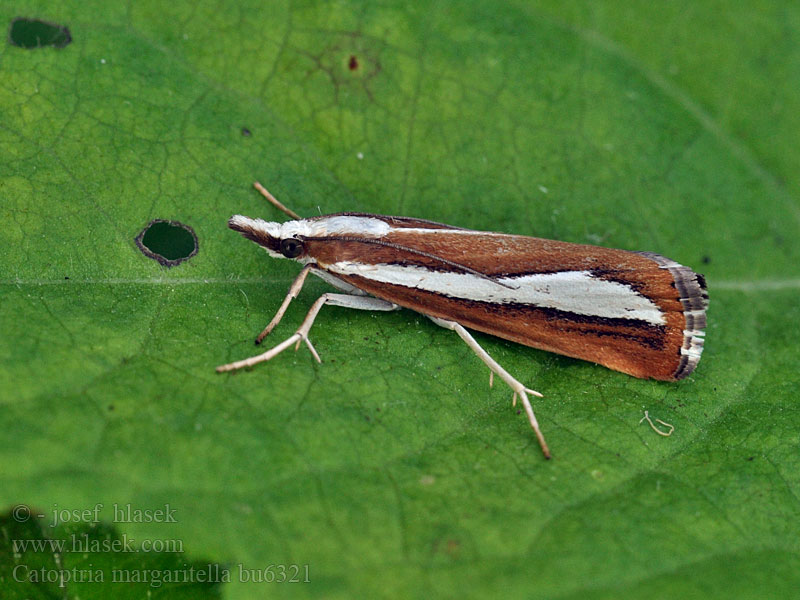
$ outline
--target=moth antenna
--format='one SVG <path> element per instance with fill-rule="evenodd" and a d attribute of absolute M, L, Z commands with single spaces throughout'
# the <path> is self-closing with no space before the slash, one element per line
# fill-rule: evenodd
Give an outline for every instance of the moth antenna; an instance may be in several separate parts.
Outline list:
<path fill-rule="evenodd" d="M 279 201 L 265 188 L 257 181 L 253 183 L 253 187 L 259 191 L 271 204 L 287 215 L 296 220 L 300 220 L 302 218 L 293 211 L 285 206 Z"/>

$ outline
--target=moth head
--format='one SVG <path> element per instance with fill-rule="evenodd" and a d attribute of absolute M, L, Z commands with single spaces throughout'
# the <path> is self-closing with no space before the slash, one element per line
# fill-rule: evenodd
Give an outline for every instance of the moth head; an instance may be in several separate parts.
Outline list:
<path fill-rule="evenodd" d="M 291 221 L 284 223 L 269 222 L 258 219 L 254 219 L 240 215 L 235 215 L 229 219 L 228 226 L 261 246 L 273 257 L 294 259 L 302 262 L 306 257 L 306 250 L 304 240 L 308 229 L 304 220 Z"/>
<path fill-rule="evenodd" d="M 307 242 L 314 240 L 320 241 L 345 238 L 370 239 L 382 237 L 388 233 L 390 228 L 386 222 L 375 217 L 342 213 L 343 214 L 321 216 L 312 218 L 289 221 L 283 223 L 269 222 L 240 215 L 235 215 L 229 219 L 228 226 L 261 246 L 273 257 L 288 258 L 304 263 L 315 260 L 308 255 Z"/>

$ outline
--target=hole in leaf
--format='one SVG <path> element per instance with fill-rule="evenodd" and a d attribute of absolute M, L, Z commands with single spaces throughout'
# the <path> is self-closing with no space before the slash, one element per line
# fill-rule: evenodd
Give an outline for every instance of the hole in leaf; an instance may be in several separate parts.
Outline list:
<path fill-rule="evenodd" d="M 151 221 L 148 225 L 135 239 L 137 245 L 144 255 L 155 260 L 163 265 L 169 267 L 175 266 L 197 254 L 198 248 L 197 236 L 191 227 L 179 222 L 158 219 Z"/>
<path fill-rule="evenodd" d="M 52 46 L 56 48 L 63 48 L 73 41 L 69 30 L 66 26 L 59 25 L 36 19 L 31 19 L 23 17 L 17 17 L 11 21 L 9 33 L 9 41 L 12 45 L 27 49 L 31 49 Z"/>
<path fill-rule="evenodd" d="M 359 63 L 357 58 L 355 55 L 351 55 L 348 64 L 349 69 L 352 71 L 357 70 L 359 66 Z"/>
<path fill-rule="evenodd" d="M 244 127 L 241 130 L 241 134 L 245 137 L 250 137 L 252 134 L 250 130 L 248 128 Z"/>

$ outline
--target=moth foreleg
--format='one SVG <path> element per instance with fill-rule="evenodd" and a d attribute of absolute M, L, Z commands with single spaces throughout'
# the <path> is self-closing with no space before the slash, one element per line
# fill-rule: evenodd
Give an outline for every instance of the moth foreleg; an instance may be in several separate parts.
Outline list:
<path fill-rule="evenodd" d="M 308 334 L 319 311 L 326 304 L 361 310 L 390 311 L 398 309 L 398 305 L 373 297 L 330 293 L 326 293 L 315 301 L 301 325 L 294 334 L 279 344 L 264 353 L 239 361 L 216 367 L 216 372 L 224 372 L 252 366 L 256 364 L 270 360 L 292 345 L 304 341 L 317 361 L 321 363 L 321 359 L 308 338 Z"/>
<path fill-rule="evenodd" d="M 301 271 L 290 286 L 289 290 L 280 307 L 273 318 L 260 334 L 256 337 L 255 344 L 259 345 L 264 338 L 269 334 L 280 321 L 284 315 L 291 301 L 298 296 L 308 274 L 313 267 L 313 264 L 309 263 Z"/>
<path fill-rule="evenodd" d="M 537 437 L 545 457 L 549 459 L 551 455 L 527 395 L 530 394 L 541 397 L 540 393 L 526 387 L 509 373 L 486 352 L 463 326 L 456 322 L 433 317 L 429 317 L 435 323 L 447 329 L 455 331 L 480 359 L 511 388 L 514 393 L 514 403 L 519 395 L 531 425 Z"/>

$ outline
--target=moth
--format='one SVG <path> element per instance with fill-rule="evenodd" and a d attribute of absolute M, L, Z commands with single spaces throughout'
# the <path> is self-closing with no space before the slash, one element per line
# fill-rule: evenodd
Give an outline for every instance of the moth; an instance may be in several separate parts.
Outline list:
<path fill-rule="evenodd" d="M 704 276 L 659 254 L 616 249 L 500 233 L 476 231 L 415 218 L 347 212 L 302 219 L 279 202 L 258 183 L 253 184 L 271 203 L 294 219 L 280 224 L 235 214 L 227 225 L 264 248 L 270 256 L 290 259 L 304 265 L 274 317 L 255 341 L 258 345 L 281 320 L 291 301 L 298 295 L 309 273 L 315 274 L 343 293 L 324 293 L 313 304 L 296 333 L 264 353 L 216 368 L 219 373 L 266 362 L 291 346 L 305 342 L 315 359 L 322 362 L 309 337 L 310 327 L 324 304 L 371 311 L 392 311 L 405 307 L 426 316 L 438 325 L 454 331 L 490 369 L 490 384 L 495 374 L 512 389 L 514 405 L 519 397 L 546 458 L 551 456 L 527 395 L 542 396 L 505 371 L 478 343 L 467 329 L 483 332 L 524 345 L 588 361 L 637 377 L 668 381 L 684 379 L 695 369 L 702 355 L 708 298 Z"/>

